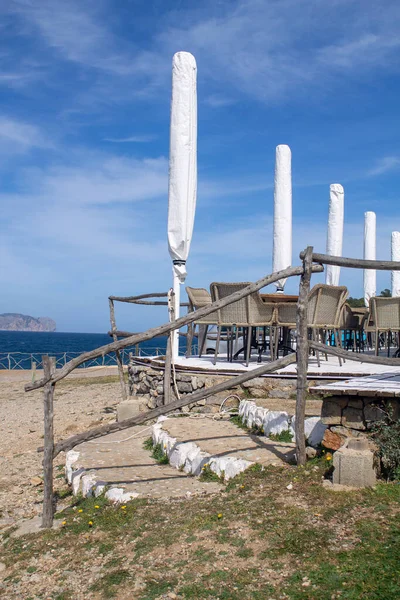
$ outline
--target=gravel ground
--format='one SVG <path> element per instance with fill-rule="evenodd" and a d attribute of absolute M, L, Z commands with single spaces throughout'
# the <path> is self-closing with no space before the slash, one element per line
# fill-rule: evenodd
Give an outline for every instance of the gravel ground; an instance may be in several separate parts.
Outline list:
<path fill-rule="evenodd" d="M 42 390 L 25 393 L 24 386 L 29 379 L 29 373 L 13 372 L 0 373 L 0 531 L 21 519 L 34 517 L 41 513 L 42 493 L 43 487 L 40 482 L 42 454 L 37 453 L 37 448 L 43 444 L 43 419 Z M 120 387 L 114 376 L 101 378 L 96 371 L 96 378 L 77 377 L 69 378 L 56 385 L 55 400 L 55 440 L 75 434 L 97 424 L 115 421 L 115 405 L 120 401 Z M 55 488 L 63 483 L 61 472 L 55 469 Z M 54 463 L 63 466 L 65 458 L 62 453 Z"/>

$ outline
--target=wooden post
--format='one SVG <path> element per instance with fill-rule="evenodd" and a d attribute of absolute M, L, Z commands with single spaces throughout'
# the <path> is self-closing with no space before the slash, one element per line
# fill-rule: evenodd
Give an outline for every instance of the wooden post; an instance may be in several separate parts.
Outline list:
<path fill-rule="evenodd" d="M 125 383 L 123 367 L 123 363 L 121 357 L 120 350 L 116 350 L 115 352 L 121 389 L 122 399 L 124 402 L 127 398 L 127 392 Z M 116 332 L 115 312 L 114 307 L 114 301 L 109 297 L 110 318 L 111 330 L 114 342 L 118 342 L 118 338 L 115 332 Z M 103 362 L 104 360 L 104 354 L 103 356 Z"/>
<path fill-rule="evenodd" d="M 303 261 L 303 271 L 300 281 L 299 295 L 296 318 L 297 336 L 296 355 L 297 353 L 297 387 L 295 428 L 297 465 L 305 465 L 306 461 L 304 424 L 307 389 L 308 356 L 309 354 L 308 331 L 308 296 L 310 289 L 310 285 L 312 269 L 313 251 L 313 247 L 307 247 Z"/>
<path fill-rule="evenodd" d="M 36 376 L 36 362 L 34 361 L 33 360 L 31 364 L 32 372 L 32 382 L 35 382 Z"/>
<path fill-rule="evenodd" d="M 44 497 L 43 501 L 42 528 L 51 528 L 53 524 L 53 463 L 54 445 L 53 422 L 54 417 L 53 404 L 53 398 L 55 385 L 51 383 L 47 383 L 44 387 L 43 393 L 44 405 L 44 457 L 43 461 L 44 483 Z M 54 363 L 49 356 L 42 356 L 42 361 L 45 378 L 49 378 L 54 371 Z"/>
<path fill-rule="evenodd" d="M 172 333 L 169 333 L 167 341 L 166 353 L 165 358 L 165 365 L 163 386 L 164 390 L 164 406 L 170 403 L 172 399 L 171 388 L 171 377 L 172 355 Z M 168 304 L 170 321 L 175 321 L 175 314 L 174 293 L 171 289 L 171 292 L 168 298 Z"/>
<path fill-rule="evenodd" d="M 194 327 L 193 323 L 189 323 L 187 327 L 186 349 L 186 358 L 190 357 L 192 353 L 192 345 L 193 341 Z M 189 301 L 188 313 L 193 312 L 194 308 L 191 302 Z"/>

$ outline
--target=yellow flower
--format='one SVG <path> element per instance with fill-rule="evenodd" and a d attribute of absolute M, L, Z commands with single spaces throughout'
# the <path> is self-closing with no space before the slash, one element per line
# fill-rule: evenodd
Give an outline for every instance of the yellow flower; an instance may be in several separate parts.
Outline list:
<path fill-rule="evenodd" d="M 79 509 L 78 512 L 81 513 L 83 512 L 83 509 Z"/>
<path fill-rule="evenodd" d="M 88 523 L 89 527 L 92 527 L 93 523 L 94 522 L 90 521 Z"/>
<path fill-rule="evenodd" d="M 327 453 L 325 457 L 327 461 L 333 460 L 332 459 L 332 455 L 331 453 Z"/>
<path fill-rule="evenodd" d="M 64 520 L 62 523 L 62 524 L 64 527 L 67 523 L 68 522 Z"/>
<path fill-rule="evenodd" d="M 101 507 L 99 505 L 95 505 L 95 509 L 99 509 Z"/>
<path fill-rule="evenodd" d="M 221 519 L 223 517 L 222 513 L 220 513 L 217 515 L 218 519 Z"/>
<path fill-rule="evenodd" d="M 245 485 L 241 485 L 240 488 L 240 489 L 244 489 L 245 487 Z"/>
<path fill-rule="evenodd" d="M 120 509 L 125 510 L 126 508 L 126 506 L 124 505 L 120 507 L 122 508 Z"/>

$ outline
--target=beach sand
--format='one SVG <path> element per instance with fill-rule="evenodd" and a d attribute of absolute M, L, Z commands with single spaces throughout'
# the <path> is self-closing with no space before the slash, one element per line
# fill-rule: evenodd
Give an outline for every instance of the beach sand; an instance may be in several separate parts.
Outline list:
<path fill-rule="evenodd" d="M 37 478 L 42 476 L 42 454 L 37 453 L 37 448 L 43 444 L 43 393 L 41 389 L 30 392 L 24 392 L 24 385 L 31 381 L 31 373 L 27 371 L 0 371 L 0 531 L 8 527 L 21 519 L 37 516 L 42 511 L 43 487 Z M 99 424 L 115 421 L 115 408 L 120 400 L 120 386 L 116 376 L 115 367 L 107 368 L 79 370 L 56 385 L 54 409 L 55 419 L 55 439 L 59 440 Z M 62 454 L 55 460 L 55 489 L 64 485 L 63 469 L 57 469 L 57 465 L 64 465 L 66 455 Z M 41 378 L 41 372 L 36 375 Z"/>

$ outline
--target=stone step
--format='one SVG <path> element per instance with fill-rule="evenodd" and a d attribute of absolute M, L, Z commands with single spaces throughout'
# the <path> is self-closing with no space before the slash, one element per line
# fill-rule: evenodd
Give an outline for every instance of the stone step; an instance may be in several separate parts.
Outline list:
<path fill-rule="evenodd" d="M 186 495 L 217 492 L 221 487 L 218 483 L 210 482 L 202 482 L 195 478 L 188 477 L 186 473 L 178 471 L 170 465 L 160 465 L 143 446 L 144 441 L 151 436 L 151 427 L 137 426 L 105 436 L 99 439 L 81 444 L 73 450 L 68 452 L 66 458 L 66 477 L 72 488 L 75 495 L 80 493 L 84 496 L 99 495 L 105 491 L 108 498 L 117 502 L 126 502 L 133 498 L 140 497 L 164 498 L 175 497 L 181 497 Z"/>
<path fill-rule="evenodd" d="M 251 435 L 228 420 L 218 420 L 202 414 L 202 418 L 184 417 L 160 417 L 159 421 L 153 426 L 153 443 L 159 444 L 164 452 L 168 457 L 171 465 L 193 475 L 200 475 L 206 465 L 216 474 L 228 480 L 256 463 L 264 466 L 271 465 L 280 465 L 294 459 L 295 443 L 290 443 L 273 441 L 266 437 Z"/>

